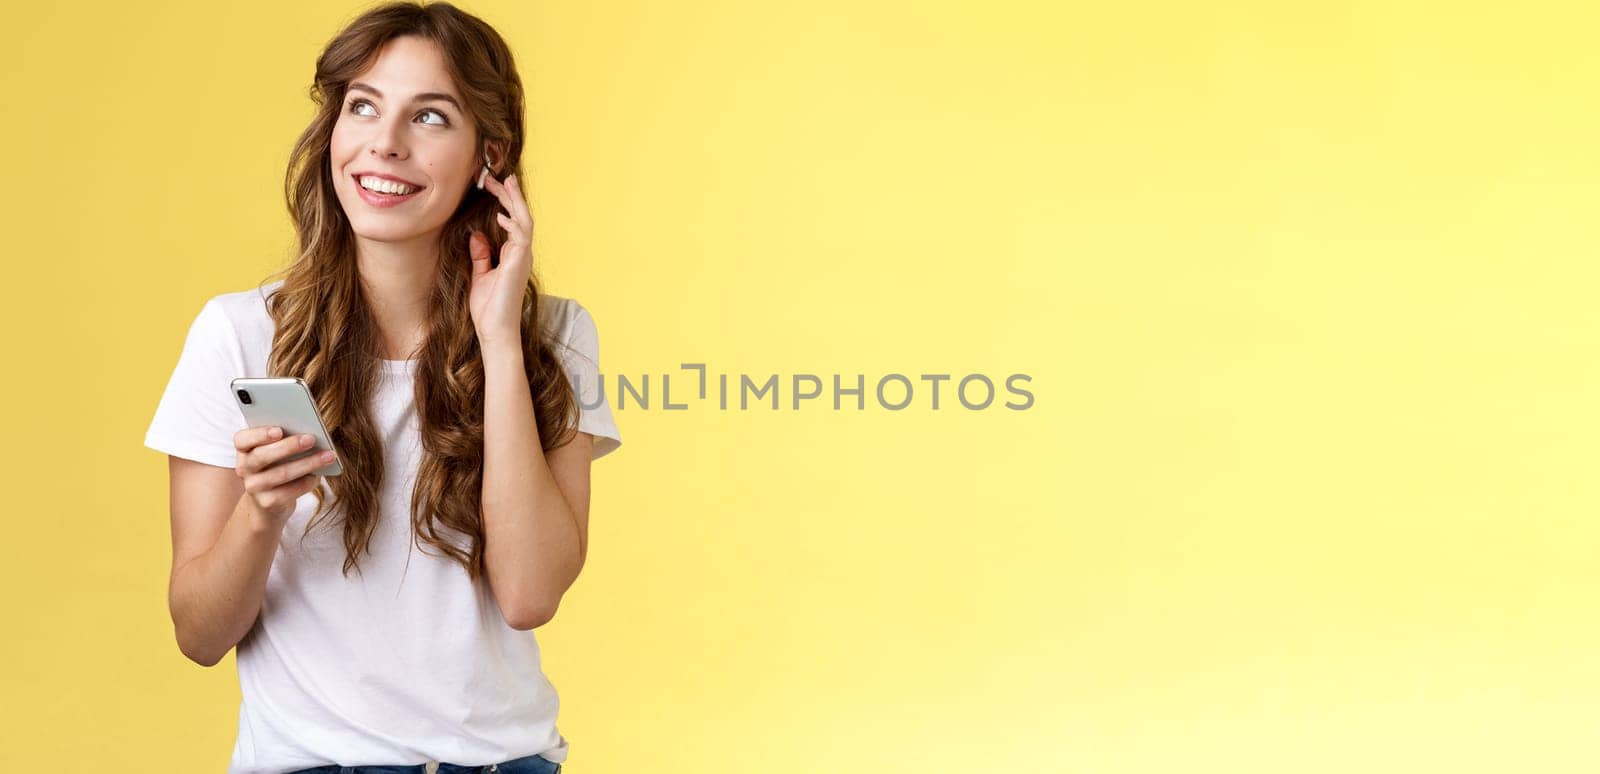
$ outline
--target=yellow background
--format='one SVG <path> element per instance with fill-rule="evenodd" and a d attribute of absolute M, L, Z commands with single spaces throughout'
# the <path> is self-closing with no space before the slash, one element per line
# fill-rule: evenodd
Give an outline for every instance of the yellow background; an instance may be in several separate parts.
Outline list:
<path fill-rule="evenodd" d="M 722 2 L 469 4 L 512 43 L 530 93 L 527 174 L 546 289 L 581 300 L 597 319 L 606 374 L 676 373 L 680 362 L 706 362 L 713 374 L 863 373 L 1032 374 L 1033 409 L 967 411 L 943 393 L 940 407 L 833 412 L 827 398 L 795 410 L 618 410 L 623 449 L 595 464 L 590 562 L 553 623 L 539 630 L 573 772 L 1572 772 L 1600 770 L 1600 612 L 1596 603 L 1596 286 L 1600 7 L 1590 3 Z M 300 3 L 12 4 L 3 36 L 5 477 L 2 769 L 6 771 L 222 771 L 234 740 L 238 695 L 233 657 L 209 671 L 183 659 L 173 639 L 165 596 L 170 557 L 165 458 L 140 444 L 190 321 L 208 296 L 252 286 L 291 250 L 280 185 L 289 147 L 311 112 L 305 94 L 317 52 L 358 6 Z"/>

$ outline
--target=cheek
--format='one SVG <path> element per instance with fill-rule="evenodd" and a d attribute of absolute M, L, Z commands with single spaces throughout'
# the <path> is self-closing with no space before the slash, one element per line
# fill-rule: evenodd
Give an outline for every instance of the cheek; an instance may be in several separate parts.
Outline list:
<path fill-rule="evenodd" d="M 466 158 L 455 152 L 433 156 L 421 163 L 422 171 L 442 190 L 452 190 L 471 183 L 475 170 L 468 172 Z"/>
<path fill-rule="evenodd" d="M 341 165 L 347 161 L 352 154 L 352 148 L 355 144 L 348 132 L 341 131 L 337 125 L 330 138 L 330 155 L 335 165 Z"/>

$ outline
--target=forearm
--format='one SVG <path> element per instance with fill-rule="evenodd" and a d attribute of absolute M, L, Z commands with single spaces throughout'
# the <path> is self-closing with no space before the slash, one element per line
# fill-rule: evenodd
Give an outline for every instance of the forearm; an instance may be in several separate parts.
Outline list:
<path fill-rule="evenodd" d="M 577 576 L 581 565 L 580 534 L 573 512 L 559 488 L 543 453 L 521 348 L 514 343 L 485 349 L 485 422 L 482 503 L 486 563 L 492 589 L 508 624 L 524 630 L 544 623 Z"/>
<path fill-rule="evenodd" d="M 259 613 L 269 572 L 278 546 L 282 527 L 270 523 L 270 518 L 256 511 L 249 495 L 244 494 L 212 548 L 177 569 L 172 576 L 169 589 L 169 606 L 181 652 L 203 666 L 213 666 L 248 633 Z"/>

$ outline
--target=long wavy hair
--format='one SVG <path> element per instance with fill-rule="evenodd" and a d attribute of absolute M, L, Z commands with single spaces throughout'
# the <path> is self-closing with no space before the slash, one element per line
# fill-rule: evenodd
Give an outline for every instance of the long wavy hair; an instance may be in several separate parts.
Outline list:
<path fill-rule="evenodd" d="M 298 257 L 274 276 L 284 280 L 267 304 L 276 326 L 267 369 L 274 376 L 298 376 L 306 381 L 344 465 L 343 474 L 323 479 L 334 500 L 320 487 L 314 490 L 317 508 L 301 539 L 323 518 L 342 513 L 346 577 L 368 547 L 379 518 L 384 451 L 369 402 L 379 376 L 379 333 L 358 275 L 353 230 L 335 194 L 329 144 L 349 83 L 373 62 L 386 42 L 408 34 L 436 43 L 480 136 L 479 156 L 491 141 L 500 143 L 505 155 L 498 176 L 519 172 L 524 138 L 522 85 L 507 43 L 489 25 L 449 4 L 398 2 L 379 6 L 359 16 L 333 38 L 318 58 L 310 95 L 318 110 L 290 153 L 284 195 L 298 237 Z M 468 309 L 471 263 L 467 254 L 468 236 L 473 229 L 488 236 L 496 264 L 504 237 L 495 220 L 500 204 L 488 191 L 471 188 L 441 232 L 437 274 L 429 299 L 425 338 L 415 373 L 414 391 L 422 448 L 410 511 L 413 537 L 461 564 L 475 582 L 484 574 L 484 535 L 480 509 L 484 450 L 484 367 Z M 577 428 L 578 406 L 549 336 L 539 323 L 540 296 L 536 279 L 529 275 L 521 317 L 524 361 L 542 446 L 546 451 L 568 442 Z"/>

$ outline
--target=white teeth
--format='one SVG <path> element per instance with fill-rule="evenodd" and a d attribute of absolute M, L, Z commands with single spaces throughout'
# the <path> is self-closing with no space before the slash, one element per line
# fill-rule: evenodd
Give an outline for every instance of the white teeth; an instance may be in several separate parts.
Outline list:
<path fill-rule="evenodd" d="M 366 189 L 384 193 L 404 195 L 415 192 L 418 188 L 380 178 L 369 176 L 363 176 L 358 179 L 360 185 Z"/>

